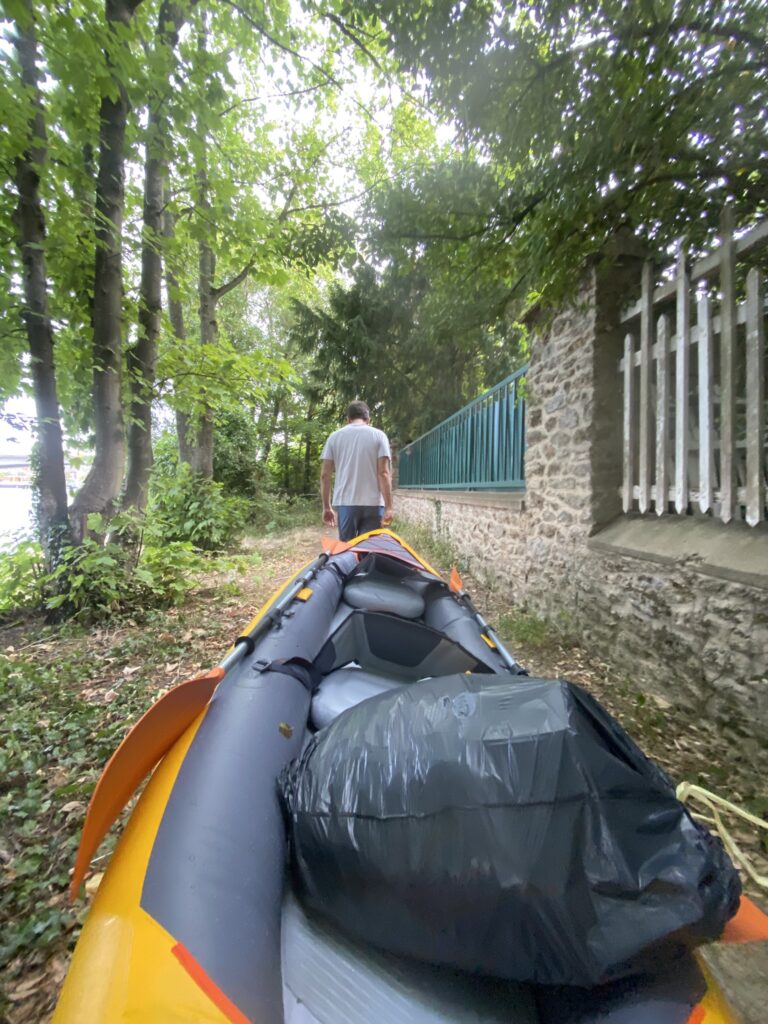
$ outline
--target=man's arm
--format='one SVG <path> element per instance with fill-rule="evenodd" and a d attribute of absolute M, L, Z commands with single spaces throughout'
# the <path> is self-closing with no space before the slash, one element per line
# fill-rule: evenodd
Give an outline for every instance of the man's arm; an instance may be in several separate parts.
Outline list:
<path fill-rule="evenodd" d="M 393 507 L 391 465 L 390 457 L 378 457 L 377 473 L 379 488 L 384 500 L 384 514 L 382 520 L 382 525 L 390 525 L 393 519 Z"/>
<path fill-rule="evenodd" d="M 323 522 L 327 525 L 333 527 L 337 524 L 335 514 L 331 505 L 331 489 L 334 470 L 334 461 L 327 459 L 323 459 L 322 462 L 320 478 L 320 488 L 323 512 L 322 515 Z"/>

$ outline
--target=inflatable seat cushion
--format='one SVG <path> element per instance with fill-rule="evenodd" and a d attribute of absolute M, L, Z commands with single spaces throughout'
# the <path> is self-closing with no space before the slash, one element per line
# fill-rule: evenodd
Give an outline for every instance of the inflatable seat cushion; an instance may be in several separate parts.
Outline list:
<path fill-rule="evenodd" d="M 355 667 L 347 666 L 330 673 L 324 677 L 313 697 L 311 708 L 311 720 L 314 727 L 320 729 L 328 725 L 344 711 L 369 698 L 401 686 L 402 682 Z"/>
<path fill-rule="evenodd" d="M 425 606 L 423 597 L 404 582 L 377 575 L 360 575 L 352 577 L 344 588 L 344 600 L 355 608 L 371 611 L 395 614 L 406 619 L 416 619 L 424 614 Z"/>

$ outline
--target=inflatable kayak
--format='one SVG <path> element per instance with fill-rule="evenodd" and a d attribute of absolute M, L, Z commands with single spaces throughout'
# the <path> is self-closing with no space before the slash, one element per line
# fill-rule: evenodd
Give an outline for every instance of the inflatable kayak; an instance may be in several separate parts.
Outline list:
<path fill-rule="evenodd" d="M 659 971 L 588 990 L 536 987 L 475 976 L 383 953 L 353 940 L 303 910 L 286 871 L 286 833 L 275 780 L 287 764 L 300 755 L 309 735 L 367 697 L 426 678 L 459 673 L 490 673 L 508 678 L 522 671 L 468 599 L 455 571 L 448 583 L 396 535 L 383 529 L 331 547 L 303 569 L 260 611 L 216 670 L 178 686 L 155 704 L 133 728 L 108 763 L 91 799 L 70 890 L 75 899 L 100 841 L 148 774 L 152 776 L 134 809 L 102 881 L 80 936 L 53 1021 L 57 1024 L 499 1024 L 729 1024 L 735 1021 L 716 984 L 690 953 Z M 768 938 L 768 919 L 744 898 L 738 914 L 729 924 L 723 940 L 746 942 Z"/>

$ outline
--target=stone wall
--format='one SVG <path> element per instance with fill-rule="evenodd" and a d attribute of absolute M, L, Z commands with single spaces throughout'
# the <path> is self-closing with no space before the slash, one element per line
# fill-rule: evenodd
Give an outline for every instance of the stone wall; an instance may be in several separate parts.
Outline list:
<path fill-rule="evenodd" d="M 768 743 L 768 533 L 746 527 L 670 517 L 660 520 L 629 520 L 620 514 L 621 445 L 618 309 L 627 299 L 627 280 L 637 276 L 636 265 L 604 273 L 591 270 L 576 304 L 534 331 L 527 400 L 526 494 L 397 490 L 396 513 L 447 538 L 477 574 L 492 578 L 508 591 L 511 603 L 565 624 L 620 673 L 650 690 L 701 709 L 738 733 Z"/>

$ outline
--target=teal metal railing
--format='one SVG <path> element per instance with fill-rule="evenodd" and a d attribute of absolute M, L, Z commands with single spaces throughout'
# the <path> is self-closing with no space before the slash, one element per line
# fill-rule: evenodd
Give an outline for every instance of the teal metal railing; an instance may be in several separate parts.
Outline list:
<path fill-rule="evenodd" d="M 524 489 L 525 403 L 520 390 L 528 366 L 516 372 L 401 450 L 399 455 L 398 484 L 401 488 L 488 490 Z"/>

